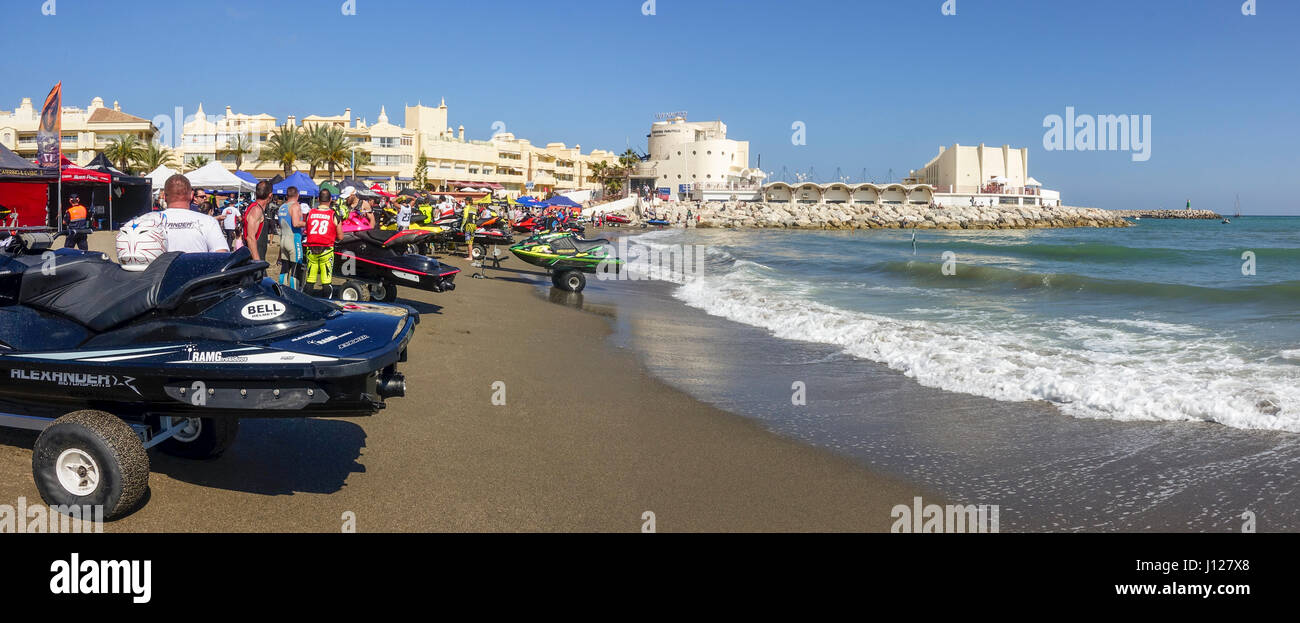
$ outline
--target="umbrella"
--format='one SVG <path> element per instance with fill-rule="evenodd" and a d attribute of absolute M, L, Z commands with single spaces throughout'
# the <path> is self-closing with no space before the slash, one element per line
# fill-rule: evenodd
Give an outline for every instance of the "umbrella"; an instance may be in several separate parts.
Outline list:
<path fill-rule="evenodd" d="M 418 196 L 419 192 L 416 190 L 411 188 L 407 188 L 402 190 L 398 194 L 398 196 Z"/>

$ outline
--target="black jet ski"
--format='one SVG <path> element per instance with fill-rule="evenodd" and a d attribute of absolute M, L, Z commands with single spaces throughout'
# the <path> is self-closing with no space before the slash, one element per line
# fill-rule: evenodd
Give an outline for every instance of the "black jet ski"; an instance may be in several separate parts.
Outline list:
<path fill-rule="evenodd" d="M 266 263 L 252 260 L 247 248 L 228 254 L 165 253 L 140 272 L 127 271 L 100 254 L 64 249 L 52 251 L 55 234 L 21 232 L 0 242 L 0 426 L 43 430 L 34 450 L 33 469 L 38 489 L 49 504 L 103 505 L 109 517 L 124 513 L 143 496 L 148 476 L 147 448 L 157 445 L 169 453 L 194 458 L 216 457 L 233 441 L 239 418 L 368 416 L 383 408 L 387 399 L 404 395 L 405 381 L 397 371 L 420 316 L 405 306 L 340 303 L 315 299 L 265 278 Z"/>
<path fill-rule="evenodd" d="M 370 288 L 370 299 L 389 303 L 396 300 L 398 287 L 403 286 L 434 292 L 447 292 L 455 289 L 454 278 L 461 270 L 441 263 L 432 257 L 410 252 L 428 244 L 431 233 L 413 228 L 402 231 L 368 230 L 349 233 L 336 245 L 335 254 L 336 264 L 335 273 L 349 280 L 365 283 Z"/>

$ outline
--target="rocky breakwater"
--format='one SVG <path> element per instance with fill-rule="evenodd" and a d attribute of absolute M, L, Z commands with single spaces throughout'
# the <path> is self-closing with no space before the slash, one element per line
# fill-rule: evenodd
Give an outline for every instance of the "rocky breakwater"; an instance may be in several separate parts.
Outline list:
<path fill-rule="evenodd" d="M 686 210 L 690 209 L 692 225 L 704 228 L 866 229 L 1017 229 L 1085 227 L 1126 227 L 1132 225 L 1114 212 L 1093 208 L 1024 206 L 962 207 L 949 207 L 891 204 L 795 204 L 710 202 L 702 205 L 697 203 L 679 203 L 658 207 L 656 215 L 674 224 L 686 223 Z"/>
<path fill-rule="evenodd" d="M 1155 210 L 1114 210 L 1110 212 L 1124 218 L 1169 219 L 1217 220 L 1223 218 L 1220 214 L 1207 210 L 1182 210 L 1159 209 Z"/>

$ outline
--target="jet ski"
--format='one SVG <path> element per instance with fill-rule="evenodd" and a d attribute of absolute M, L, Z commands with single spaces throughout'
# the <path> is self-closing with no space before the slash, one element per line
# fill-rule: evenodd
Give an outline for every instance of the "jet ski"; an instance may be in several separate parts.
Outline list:
<path fill-rule="evenodd" d="M 40 495 L 51 505 L 102 505 L 109 518 L 128 512 L 145 494 L 149 470 L 146 449 L 153 447 L 187 458 L 212 458 L 232 444 L 240 418 L 370 416 L 385 407 L 385 400 L 405 395 L 405 380 L 398 371 L 420 315 L 406 306 L 341 303 L 316 299 L 266 279 L 266 262 L 252 260 L 247 248 L 227 254 L 165 252 L 139 272 L 125 270 L 102 254 L 52 248 L 56 234 L 25 232 L 6 236 L 0 256 L 0 425 L 43 431 L 34 447 L 33 472 Z"/>
<path fill-rule="evenodd" d="M 461 231 L 455 232 L 454 241 L 470 245 L 471 249 L 471 258 L 477 262 L 487 257 L 487 247 L 494 245 L 508 245 L 514 242 L 513 234 L 505 227 L 505 219 L 492 219 L 493 225 L 485 228 L 476 228 L 471 239 L 467 232 Z"/>
<path fill-rule="evenodd" d="M 511 224 L 511 228 L 516 232 L 521 233 L 530 233 L 544 228 L 544 221 L 541 217 L 534 215 L 530 215 Z"/>
<path fill-rule="evenodd" d="M 619 272 L 624 262 L 613 253 L 613 245 L 606 239 L 585 240 L 570 232 L 547 232 L 534 235 L 509 248 L 515 256 L 527 263 L 551 270 L 553 286 L 562 290 L 581 292 L 587 283 L 584 274 L 593 274 L 600 270 Z"/>
<path fill-rule="evenodd" d="M 431 232 L 409 229 L 400 232 L 369 230 L 347 233 L 335 248 L 335 273 L 368 286 L 371 300 L 390 302 L 396 301 L 399 285 L 434 292 L 447 292 L 455 289 L 454 278 L 461 270 L 442 264 L 432 257 L 412 253 L 411 250 L 429 244 Z"/>
<path fill-rule="evenodd" d="M 630 223 L 631 219 L 626 216 L 618 214 L 606 214 L 601 217 L 603 222 L 612 226 L 616 226 Z"/>

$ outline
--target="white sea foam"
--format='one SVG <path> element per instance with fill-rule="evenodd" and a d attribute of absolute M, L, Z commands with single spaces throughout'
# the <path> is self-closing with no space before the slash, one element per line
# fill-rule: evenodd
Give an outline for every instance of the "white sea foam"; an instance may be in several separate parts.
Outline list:
<path fill-rule="evenodd" d="M 1296 360 L 1300 360 L 1300 349 L 1296 349 L 1294 350 L 1286 350 L 1280 351 L 1279 355 L 1284 358 L 1289 359 Z"/>
<path fill-rule="evenodd" d="M 1098 318 L 1063 319 L 1018 325 L 1005 319 L 904 320 L 830 306 L 807 298 L 757 265 L 738 263 L 731 272 L 691 279 L 674 293 L 677 298 L 708 313 L 771 331 L 776 337 L 835 345 L 854 356 L 882 363 L 928 386 L 1006 401 L 1048 400 L 1071 416 L 1126 421 L 1205 421 L 1240 428 L 1300 432 L 1300 367 L 1259 361 L 1222 337 L 1193 335 L 1185 326 L 1140 322 L 1098 322 Z"/>

